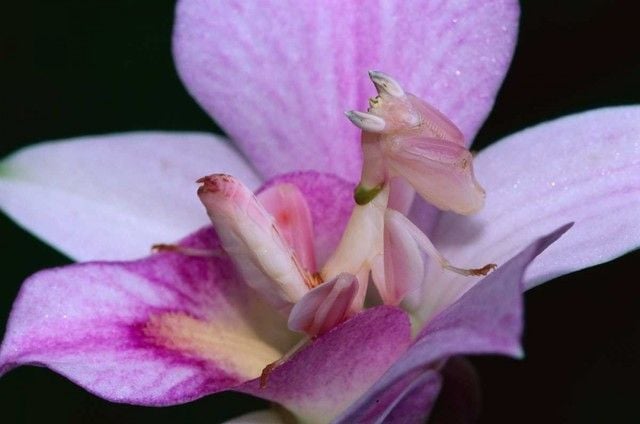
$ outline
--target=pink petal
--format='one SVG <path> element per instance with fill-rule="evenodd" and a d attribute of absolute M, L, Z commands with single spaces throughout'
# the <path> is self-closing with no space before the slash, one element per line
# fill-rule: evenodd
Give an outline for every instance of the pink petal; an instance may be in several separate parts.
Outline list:
<path fill-rule="evenodd" d="M 432 240 L 445 256 L 459 264 L 495 262 L 499 265 L 506 261 L 511 252 L 521 248 L 536 234 L 547 231 L 567 221 L 575 221 L 574 228 L 534 262 L 525 275 L 525 286 L 529 288 L 563 274 L 608 261 L 638 247 L 640 243 L 640 134 L 640 106 L 601 109 L 563 118 L 531 128 L 511 136 L 481 152 L 475 160 L 477 177 L 485 185 L 487 196 L 485 208 L 475 216 L 462 218 L 445 213 L 437 224 Z M 448 287 L 472 284 L 449 274 L 441 277 L 441 284 Z"/>
<path fill-rule="evenodd" d="M 382 375 L 405 350 L 410 342 L 410 327 L 407 315 L 399 309 L 384 306 L 364 311 L 320 337 L 272 372 L 265 387 L 261 389 L 257 380 L 241 386 L 238 390 L 271 400 L 282 404 L 297 416 L 307 421 L 326 422 L 342 412 Z"/>
<path fill-rule="evenodd" d="M 358 291 L 358 281 L 354 275 L 343 273 L 330 281 L 323 283 L 307 293 L 292 309 L 288 321 L 288 327 L 294 331 L 304 332 L 311 336 L 315 336 L 323 334 L 347 318 L 352 314 L 352 305 Z"/>
<path fill-rule="evenodd" d="M 228 258 L 206 259 L 166 253 L 135 262 L 121 263 L 89 263 L 40 272 L 26 281 L 14 305 L 0 353 L 0 368 L 3 372 L 22 364 L 42 365 L 52 369 L 94 393 L 111 401 L 150 405 L 167 405 L 185 402 L 213 392 L 229 388 L 259 375 L 264 366 L 280 357 L 293 342 L 285 332 L 287 323 L 257 300 L 256 294 L 239 281 Z M 217 242 L 212 230 L 203 230 L 188 239 L 186 245 L 198 248 L 217 248 Z"/>
<path fill-rule="evenodd" d="M 412 92 L 435 106 L 461 128 L 470 141 L 492 107 L 495 94 L 509 65 L 515 42 L 519 11 L 517 2 L 510 0 L 494 0 L 447 2 L 413 0 L 398 2 L 377 2 L 337 1 L 313 3 L 294 1 L 249 3 L 240 1 L 183 0 L 178 3 L 174 33 L 174 55 L 179 73 L 192 95 L 241 147 L 265 177 L 292 170 L 309 169 L 335 173 L 355 183 L 360 174 L 360 152 L 358 132 L 342 114 L 344 110 L 363 107 L 373 92 L 366 70 L 375 69 L 391 74 Z"/>
<path fill-rule="evenodd" d="M 303 195 L 310 210 L 315 234 L 314 247 L 316 254 L 316 262 L 319 266 L 323 265 L 338 244 L 351 214 L 354 205 L 353 194 L 354 184 L 348 183 L 342 179 L 331 174 L 309 171 L 282 175 L 268 181 L 260 190 L 258 196 L 263 191 L 275 185 L 286 183 L 295 185 Z"/>
<path fill-rule="evenodd" d="M 520 340 L 522 329 L 522 280 L 525 269 L 536 256 L 565 232 L 569 226 L 565 226 L 547 236 L 537 240 L 520 253 L 469 290 L 456 302 L 434 318 L 419 334 L 415 342 L 407 351 L 367 392 L 357 403 L 357 408 L 364 408 L 366 403 L 375 404 L 378 400 L 387 398 L 388 392 L 398 390 L 398 385 L 406 387 L 418 379 L 426 369 L 436 369 L 440 361 L 457 354 L 500 354 L 518 357 L 522 355 Z M 437 390 L 431 395 L 436 396 Z"/>
<path fill-rule="evenodd" d="M 271 186 L 258 194 L 257 199 L 274 218 L 279 230 L 285 239 L 293 249 L 305 269 L 313 273 L 317 271 L 313 241 L 314 237 L 312 219 L 308 204 L 300 191 L 295 185 L 283 183 Z"/>
<path fill-rule="evenodd" d="M 148 255 L 152 244 L 162 242 L 172 242 L 206 224 L 208 220 L 195 195 L 195 180 L 205 174 L 222 171 L 232 173 L 255 189 L 259 181 L 250 167 L 223 139 L 207 134 L 147 132 L 85 137 L 59 142 L 50 142 L 28 147 L 13 154 L 0 163 L 0 205 L 5 212 L 23 226 L 76 260 L 102 260 L 129 259 Z"/>

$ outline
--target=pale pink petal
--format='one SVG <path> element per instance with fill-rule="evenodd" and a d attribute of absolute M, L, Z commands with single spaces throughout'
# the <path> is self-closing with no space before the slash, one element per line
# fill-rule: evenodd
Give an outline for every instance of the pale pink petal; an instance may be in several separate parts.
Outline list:
<path fill-rule="evenodd" d="M 352 305 L 358 291 L 358 281 L 354 275 L 343 273 L 332 280 L 321 284 L 310 291 L 292 308 L 288 321 L 288 326 L 292 331 L 304 332 L 311 336 L 321 335 L 349 317 L 352 312 Z"/>
<path fill-rule="evenodd" d="M 466 148 L 450 141 L 436 139 L 412 137 L 398 137 L 391 142 L 383 144 L 383 151 L 387 162 L 393 174 L 405 178 L 421 197 L 441 210 L 450 210 L 457 213 L 467 215 L 474 213 L 482 208 L 485 196 L 485 192 L 475 179 L 471 154 Z"/>
<path fill-rule="evenodd" d="M 416 340 L 402 356 L 367 392 L 358 402 L 357 408 L 365 410 L 365 403 L 375 404 L 378 400 L 386 399 L 389 391 L 396 391 L 400 385 L 406 387 L 415 381 L 428 369 L 437 370 L 448 357 L 461 354 L 500 354 L 518 357 L 522 356 L 520 341 L 522 329 L 522 285 L 523 275 L 527 266 L 536 256 L 565 232 L 569 226 L 564 226 L 547 236 L 537 240 L 464 294 L 461 298 L 430 321 L 418 335 Z"/>
<path fill-rule="evenodd" d="M 432 240 L 451 261 L 464 266 L 489 262 L 504 263 L 512 252 L 523 247 L 534 235 L 547 231 L 565 222 L 574 221 L 575 225 L 569 233 L 540 256 L 527 271 L 524 285 L 529 288 L 563 274 L 608 261 L 638 247 L 640 242 L 640 107 L 631 106 L 596 110 L 563 118 L 531 128 L 506 138 L 483 151 L 475 158 L 476 174 L 487 190 L 486 207 L 473 217 L 459 217 L 445 213 L 437 224 Z M 474 282 L 448 273 L 440 274 L 436 267 L 431 267 L 433 281 L 437 279 L 442 287 L 466 288 Z M 443 296 L 455 297 L 455 293 L 442 293 Z"/>
<path fill-rule="evenodd" d="M 283 183 L 271 186 L 258 194 L 257 199 L 274 218 L 278 228 L 285 239 L 293 249 L 305 269 L 312 273 L 317 271 L 315 259 L 315 254 L 313 242 L 314 236 L 312 219 L 308 204 L 297 186 Z"/>
<path fill-rule="evenodd" d="M 515 43 L 519 11 L 515 0 L 466 0 L 453 2 L 429 0 L 409 0 L 400 2 L 376 1 L 364 3 L 356 1 L 301 2 L 294 0 L 267 2 L 183 0 L 178 3 L 174 33 L 174 55 L 179 73 L 192 95 L 241 147 L 264 176 L 300 169 L 310 169 L 334 173 L 355 182 L 360 174 L 360 152 L 358 130 L 342 115 L 344 110 L 362 108 L 374 93 L 366 71 L 373 69 L 391 74 L 410 91 L 434 105 L 459 127 L 470 141 L 493 105 L 494 97 L 509 64 Z"/>
<path fill-rule="evenodd" d="M 341 413 L 367 390 L 393 363 L 406 349 L 410 342 L 410 327 L 407 315 L 397 308 L 383 306 L 364 311 L 316 339 L 286 362 L 275 369 L 269 376 L 266 387 L 260 388 L 258 380 L 242 385 L 238 390 L 280 403 L 305 422 L 327 422 Z"/>
<path fill-rule="evenodd" d="M 257 296 L 238 279 L 229 260 L 224 258 L 198 258 L 165 252 L 140 261 L 124 263 L 88 263 L 40 272 L 26 281 L 14 305 L 0 352 L 0 369 L 3 373 L 18 365 L 28 364 L 45 366 L 61 374 L 95 394 L 112 401 L 151 405 L 165 405 L 185 402 L 213 392 L 226 389 L 260 375 L 262 368 L 279 357 L 293 343 L 282 319 L 258 300 Z M 186 245 L 198 248 L 218 248 L 216 237 L 208 228 L 187 239 Z"/>
<path fill-rule="evenodd" d="M 5 212 L 28 230 L 76 260 L 103 260 L 130 259 L 147 255 L 154 243 L 173 242 L 209 222 L 195 195 L 197 177 L 214 172 L 227 172 L 236 175 L 254 189 L 260 182 L 248 164 L 221 138 L 206 134 L 188 133 L 141 132 L 85 137 L 64 141 L 43 143 L 22 149 L 0 162 L 0 205 Z"/>
<path fill-rule="evenodd" d="M 295 185 L 304 196 L 310 210 L 315 234 L 314 247 L 318 266 L 322 266 L 338 245 L 355 204 L 353 198 L 354 184 L 347 182 L 340 178 L 330 174 L 309 171 L 282 175 L 266 182 L 260 190 L 258 196 L 264 190 L 275 185 L 285 183 Z"/>

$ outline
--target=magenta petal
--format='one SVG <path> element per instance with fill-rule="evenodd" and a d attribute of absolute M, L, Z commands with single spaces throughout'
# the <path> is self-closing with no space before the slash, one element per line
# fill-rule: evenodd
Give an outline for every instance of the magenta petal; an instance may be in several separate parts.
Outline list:
<path fill-rule="evenodd" d="M 354 205 L 353 194 L 354 184 L 349 183 L 340 178 L 330 174 L 309 171 L 293 173 L 279 176 L 266 182 L 264 186 L 259 190 L 259 195 L 265 190 L 277 184 L 286 183 L 295 185 L 301 192 L 305 198 L 311 212 L 315 238 L 314 243 L 317 265 L 321 267 L 337 246 L 348 221 Z"/>
<path fill-rule="evenodd" d="M 240 387 L 239 390 L 283 404 L 296 415 L 308 421 L 326 422 L 343 411 L 382 375 L 405 350 L 410 342 L 410 328 L 407 315 L 399 309 L 383 306 L 364 311 L 325 334 L 316 339 L 271 373 L 265 388 L 260 389 L 258 381 L 253 381 Z"/>
<path fill-rule="evenodd" d="M 379 399 L 384 399 L 388 390 L 395 390 L 399 386 L 411 384 L 428 368 L 436 368 L 439 361 L 458 354 L 501 354 L 519 357 L 522 353 L 520 345 L 522 326 L 522 280 L 524 272 L 529 263 L 542 251 L 561 236 L 571 225 L 567 225 L 536 241 L 473 287 L 456 302 L 433 319 L 419 334 L 415 342 L 407 351 L 367 392 L 359 401 L 375 402 Z"/>
<path fill-rule="evenodd" d="M 265 177 L 302 168 L 330 172 L 352 181 L 359 179 L 360 165 L 358 130 L 341 114 L 344 110 L 363 107 L 373 91 L 366 71 L 373 69 L 391 74 L 417 95 L 432 104 L 455 122 L 470 141 L 490 110 L 497 90 L 509 64 L 515 43 L 519 11 L 517 2 L 512 0 L 488 0 L 445 2 L 423 0 L 359 2 L 355 1 L 304 2 L 293 0 L 270 2 L 183 0 L 178 3 L 174 33 L 174 55 L 179 73 L 192 95 L 241 147 Z"/>
<path fill-rule="evenodd" d="M 213 392 L 229 388 L 259 375 L 263 366 L 278 359 L 291 343 L 278 329 L 286 329 L 284 321 L 256 300 L 256 295 L 238 280 L 229 261 L 221 258 L 198 258 L 168 253 L 129 263 L 89 263 L 40 272 L 26 281 L 14 305 L 0 353 L 0 369 L 4 372 L 18 365 L 29 364 L 47 366 L 97 395 L 112 401 L 151 405 L 167 405 L 185 402 Z M 188 239 L 188 245 L 199 248 L 218 247 L 212 230 L 204 230 Z"/>

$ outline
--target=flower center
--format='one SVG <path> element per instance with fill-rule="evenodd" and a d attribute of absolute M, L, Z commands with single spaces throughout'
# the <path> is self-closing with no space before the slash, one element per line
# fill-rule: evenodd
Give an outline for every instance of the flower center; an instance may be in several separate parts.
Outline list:
<path fill-rule="evenodd" d="M 440 209 L 468 215 L 480 209 L 484 201 L 484 192 L 474 178 L 471 155 L 465 146 L 463 135 L 451 121 L 433 107 L 405 91 L 397 81 L 385 74 L 372 71 L 369 75 L 379 94 L 370 100 L 368 112 L 349 111 L 347 116 L 362 132 L 363 165 L 361 179 L 354 192 L 355 206 L 337 248 L 318 272 L 313 247 L 313 227 L 307 202 L 295 185 L 285 184 L 271 187 L 256 196 L 232 176 L 218 174 L 202 178 L 198 193 L 217 231 L 224 251 L 231 257 L 244 280 L 278 310 L 287 316 L 290 329 L 307 333 L 311 337 L 321 334 L 364 308 L 365 298 L 371 279 L 385 304 L 400 305 L 406 296 L 419 294 L 423 285 L 425 262 L 429 256 L 447 270 L 469 276 L 484 275 L 496 266 L 491 263 L 475 270 L 452 266 L 437 250 L 427 237 L 405 215 L 415 192 Z"/>

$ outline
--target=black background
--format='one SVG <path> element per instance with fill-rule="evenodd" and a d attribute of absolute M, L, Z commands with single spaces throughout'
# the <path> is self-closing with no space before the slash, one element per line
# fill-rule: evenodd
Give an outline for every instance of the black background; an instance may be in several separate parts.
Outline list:
<path fill-rule="evenodd" d="M 37 141 L 119 131 L 153 129 L 218 131 L 215 126 L 186 93 L 173 68 L 170 47 L 174 2 L 167 0 L 107 1 L 83 0 L 22 0 L 2 9 L 0 32 L 0 127 L 0 156 Z M 484 408 L 480 422 L 558 423 L 611 422 L 640 422 L 639 394 L 640 365 L 640 295 L 637 265 L 640 255 L 636 252 L 611 263 L 567 276 L 531 291 L 526 297 L 527 315 L 524 345 L 528 356 L 522 362 L 503 358 L 474 358 L 483 382 Z M 514 131 L 554 117 L 608 105 L 640 103 L 640 25 L 634 1 L 526 0 L 522 2 L 521 30 L 515 59 L 493 111 L 473 148 L 480 148 Z M 112 404 L 95 397 L 48 370 L 26 367 L 14 370 L 0 380 L 0 413 L 4 422 L 39 422 L 46 420 L 65 422 L 218 422 L 248 410 L 267 405 L 263 401 L 235 394 L 218 394 L 187 405 L 161 409 Z M 69 261 L 1 216 L 0 220 L 3 276 L 0 288 L 0 316 L 5 320 L 22 280 L 37 270 Z"/>

